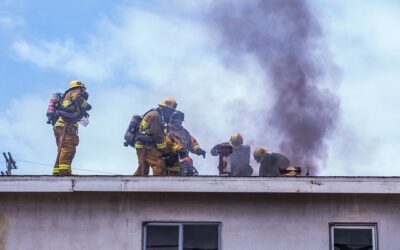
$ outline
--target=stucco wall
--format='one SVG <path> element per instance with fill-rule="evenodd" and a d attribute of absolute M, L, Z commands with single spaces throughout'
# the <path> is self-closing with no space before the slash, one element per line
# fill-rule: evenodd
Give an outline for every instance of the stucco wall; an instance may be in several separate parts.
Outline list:
<path fill-rule="evenodd" d="M 126 250 L 141 249 L 142 221 L 211 221 L 222 222 L 222 250 L 256 250 L 260 249 L 287 250 L 298 249 L 303 250 L 318 250 L 329 249 L 329 222 L 378 222 L 379 248 L 386 250 L 398 250 L 400 245 L 400 212 L 400 195 L 302 194 L 234 194 L 158 193 L 6 193 L 0 194 L 0 249 L 18 250 L 37 249 L 45 250 L 76 249 L 117 249 Z"/>

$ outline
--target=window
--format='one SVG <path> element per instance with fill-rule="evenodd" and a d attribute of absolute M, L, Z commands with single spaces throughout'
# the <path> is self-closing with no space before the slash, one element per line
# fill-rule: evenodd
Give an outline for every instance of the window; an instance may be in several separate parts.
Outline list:
<path fill-rule="evenodd" d="M 333 223 L 330 227 L 331 250 L 377 250 L 377 229 L 376 224 L 361 224 L 363 223 L 353 224 Z"/>
<path fill-rule="evenodd" d="M 220 250 L 220 223 L 144 223 L 143 234 L 143 250 Z"/>

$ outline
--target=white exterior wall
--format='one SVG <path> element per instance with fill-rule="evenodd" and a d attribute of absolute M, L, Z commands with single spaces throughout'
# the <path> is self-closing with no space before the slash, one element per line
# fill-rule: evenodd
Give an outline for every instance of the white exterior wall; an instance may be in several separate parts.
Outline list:
<path fill-rule="evenodd" d="M 48 192 L 29 192 L 29 182 L 41 181 L 44 186 L 55 179 L 58 187 L 65 179 L 48 178 L 24 180 L 24 188 L 20 184 L 12 190 L 0 187 L 0 249 L 14 250 L 41 249 L 122 249 L 141 249 L 142 239 L 142 224 L 147 221 L 184 222 L 222 222 L 221 241 L 223 250 L 256 250 L 260 249 L 285 250 L 318 250 L 329 249 L 329 222 L 371 222 L 378 223 L 378 239 L 379 249 L 388 250 L 398 250 L 400 245 L 400 212 L 400 195 L 395 192 L 395 186 L 391 185 L 392 194 L 384 194 L 379 192 L 359 194 L 349 192 L 339 193 L 302 193 L 297 192 L 301 185 L 293 186 L 293 192 L 272 193 L 266 192 L 253 193 L 237 190 L 231 193 L 219 186 L 216 178 L 210 177 L 203 179 L 210 189 L 200 192 L 172 192 L 176 183 L 184 180 L 188 186 L 191 182 L 186 178 L 166 179 L 171 189 L 165 188 L 165 192 L 99 192 L 73 191 L 75 186 L 57 191 L 49 187 Z M 161 179 L 153 178 L 131 178 L 127 181 L 134 186 L 140 187 L 142 181 L 153 180 L 153 186 L 164 185 Z M 280 178 L 283 187 L 294 178 L 285 179 Z M 103 179 L 98 177 L 87 178 L 92 182 Z M 241 180 L 239 185 L 244 185 L 251 178 Z M 257 178 L 256 182 L 265 182 L 266 178 Z M 305 177 L 296 180 L 310 182 Z M 322 178 L 317 186 L 325 185 Z M 208 184 L 209 181 L 215 182 L 215 186 Z M 120 177 L 116 177 L 110 181 L 117 181 Z M 8 184 L 15 183 L 12 178 Z M 218 188 L 220 192 L 211 192 Z M 341 185 L 347 184 L 342 181 Z M 365 184 L 361 183 L 360 188 Z"/>

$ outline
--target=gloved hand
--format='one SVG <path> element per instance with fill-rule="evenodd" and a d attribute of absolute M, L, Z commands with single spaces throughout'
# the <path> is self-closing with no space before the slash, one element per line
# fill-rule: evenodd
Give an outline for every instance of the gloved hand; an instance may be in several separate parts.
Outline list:
<path fill-rule="evenodd" d="M 200 156 L 200 155 L 203 156 L 204 159 L 206 155 L 206 151 L 200 148 L 196 150 L 196 154 Z"/>

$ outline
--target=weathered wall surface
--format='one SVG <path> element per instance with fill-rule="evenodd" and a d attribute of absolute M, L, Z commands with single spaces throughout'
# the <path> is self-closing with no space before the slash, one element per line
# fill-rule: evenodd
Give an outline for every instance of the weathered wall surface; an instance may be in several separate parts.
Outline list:
<path fill-rule="evenodd" d="M 8 226 L 8 221 L 6 217 L 2 214 L 0 212 L 0 249 L 5 249 L 7 248 Z"/>
<path fill-rule="evenodd" d="M 329 249 L 329 222 L 378 222 L 379 249 L 397 250 L 400 243 L 398 235 L 400 231 L 400 196 L 396 195 L 306 194 L 225 194 L 167 193 L 12 193 L 2 193 L 0 197 L 0 249 L 15 250 L 40 249 L 40 250 L 83 249 L 87 250 L 96 249 L 141 250 L 142 225 L 143 221 L 209 221 L 222 222 L 222 250 L 263 250 L 267 249 L 282 250 L 300 249 L 315 250 Z"/>

